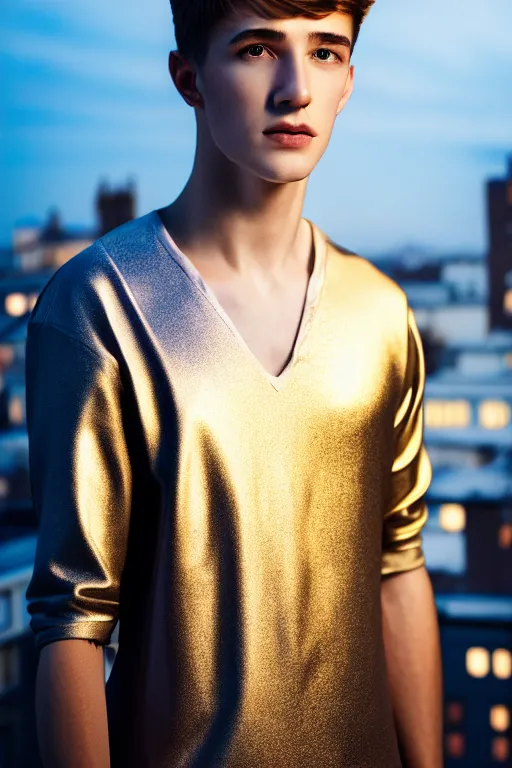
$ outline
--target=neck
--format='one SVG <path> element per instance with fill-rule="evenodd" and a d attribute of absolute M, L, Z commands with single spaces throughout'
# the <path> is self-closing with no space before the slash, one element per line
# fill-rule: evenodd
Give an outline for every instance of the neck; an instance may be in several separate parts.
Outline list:
<path fill-rule="evenodd" d="M 179 197 L 161 212 L 164 222 L 182 251 L 195 253 L 201 260 L 220 261 L 241 274 L 257 268 L 276 273 L 289 266 L 291 261 L 302 258 L 305 243 L 310 236 L 308 226 L 301 218 L 307 182 L 307 177 L 298 181 L 277 183 L 267 181 L 249 173 L 219 153 L 210 153 L 207 160 L 197 148 L 191 175 Z"/>

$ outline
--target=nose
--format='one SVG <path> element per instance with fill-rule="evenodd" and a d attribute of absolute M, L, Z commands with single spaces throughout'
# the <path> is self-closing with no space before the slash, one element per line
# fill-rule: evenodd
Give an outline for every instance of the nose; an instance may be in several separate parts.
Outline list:
<path fill-rule="evenodd" d="M 276 107 L 285 102 L 296 108 L 308 106 L 311 100 L 311 92 L 307 74 L 305 62 L 297 57 L 290 56 L 281 60 L 277 76 L 278 82 L 273 95 L 274 104 Z"/>

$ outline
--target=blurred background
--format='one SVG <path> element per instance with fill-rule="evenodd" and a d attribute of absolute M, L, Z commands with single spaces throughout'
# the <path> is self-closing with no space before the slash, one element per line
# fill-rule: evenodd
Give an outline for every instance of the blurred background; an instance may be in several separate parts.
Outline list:
<path fill-rule="evenodd" d="M 430 517 L 423 536 L 427 565 L 434 584 L 442 632 L 445 685 L 445 766 L 512 766 L 512 87 L 512 3 L 508 0 L 480 3 L 463 0 L 378 0 L 363 27 L 354 55 L 355 92 L 338 119 L 329 147 L 310 179 L 304 212 L 337 243 L 370 259 L 405 288 L 422 334 L 428 374 L 425 398 L 425 439 L 435 472 L 428 496 Z M 168 0 L 132 3 L 97 0 L 2 0 L 0 7 L 0 165 L 3 195 L 0 210 L 0 764 L 1 768 L 39 767 L 34 720 L 34 687 L 37 660 L 24 597 L 33 566 L 37 526 L 31 505 L 25 413 L 24 359 L 27 319 L 41 289 L 57 268 L 110 228 L 171 202 L 181 191 L 191 170 L 195 141 L 194 113 L 178 96 L 165 68 L 168 51 L 175 43 Z M 104 658 L 106 680 L 118 645 L 116 632 Z"/>

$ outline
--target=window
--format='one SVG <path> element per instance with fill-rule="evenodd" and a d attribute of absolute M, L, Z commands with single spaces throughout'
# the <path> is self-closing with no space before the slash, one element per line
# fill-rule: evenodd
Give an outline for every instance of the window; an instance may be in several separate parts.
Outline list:
<path fill-rule="evenodd" d="M 466 655 L 466 669 L 468 674 L 473 677 L 480 678 L 486 677 L 489 673 L 490 669 L 490 656 L 487 649 L 480 647 L 474 647 L 467 650 Z"/>
<path fill-rule="evenodd" d="M 460 532 L 464 530 L 466 526 L 466 512 L 464 506 L 457 504 L 444 504 L 440 506 L 439 517 L 439 523 L 441 528 L 446 531 L 452 533 Z"/>
<path fill-rule="evenodd" d="M 510 755 L 510 744 L 509 740 L 505 737 L 496 737 L 492 740 L 491 747 L 491 751 L 492 759 L 497 762 L 503 762 L 507 761 Z"/>
<path fill-rule="evenodd" d="M 29 308 L 29 303 L 25 294 L 21 293 L 11 293 L 5 297 L 5 310 L 7 314 L 14 317 L 18 317 L 26 313 Z"/>
<path fill-rule="evenodd" d="M 451 758 L 460 758 L 464 755 L 465 749 L 465 740 L 463 735 L 457 732 L 446 734 L 445 739 L 445 747 L 446 755 Z"/>
<path fill-rule="evenodd" d="M 0 369 L 4 370 L 9 367 L 13 363 L 14 357 L 14 351 L 12 346 L 6 345 L 0 345 Z M 512 366 L 512 359 L 511 361 L 511 368 Z"/>
<path fill-rule="evenodd" d="M 506 427 L 510 424 L 511 412 L 510 407 L 507 402 L 487 400 L 482 402 L 479 407 L 479 421 L 481 426 L 487 429 L 502 429 Z"/>
<path fill-rule="evenodd" d="M 498 538 L 499 546 L 504 549 L 508 549 L 512 548 L 512 523 L 505 523 L 501 525 L 498 534 Z"/>
<path fill-rule="evenodd" d="M 9 401 L 8 408 L 9 420 L 11 424 L 23 424 L 25 420 L 25 413 L 24 404 L 22 398 L 17 395 L 13 395 Z"/>
<path fill-rule="evenodd" d="M 496 649 L 492 655 L 492 667 L 494 675 L 498 678 L 503 680 L 508 679 L 512 676 L 512 656 L 511 652 L 505 649 Z"/>
<path fill-rule="evenodd" d="M 0 476 L 0 499 L 5 498 L 6 498 L 9 492 L 9 486 L 10 488 L 9 480 L 5 477 L 1 475 Z"/>
<path fill-rule="evenodd" d="M 445 719 L 447 724 L 452 725 L 456 724 L 457 725 L 461 723 L 463 719 L 464 713 L 464 709 L 463 705 L 459 702 L 451 701 L 447 702 L 445 710 Z"/>
<path fill-rule="evenodd" d="M 490 710 L 490 724 L 492 729 L 499 732 L 504 732 L 510 729 L 510 711 L 508 707 L 503 705 L 495 705 Z"/>
<path fill-rule="evenodd" d="M 469 426 L 471 419 L 471 407 L 469 402 L 465 400 L 457 400 L 445 401 L 428 399 L 425 403 L 425 425 L 430 428 L 463 428 Z"/>

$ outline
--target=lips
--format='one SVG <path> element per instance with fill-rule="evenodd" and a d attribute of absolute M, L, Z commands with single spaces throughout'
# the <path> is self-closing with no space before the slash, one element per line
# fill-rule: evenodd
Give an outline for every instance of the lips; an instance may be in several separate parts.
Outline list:
<path fill-rule="evenodd" d="M 300 134 L 313 137 L 318 134 L 308 125 L 303 123 L 295 125 L 282 121 L 263 131 L 264 134 L 275 133 Z"/>

